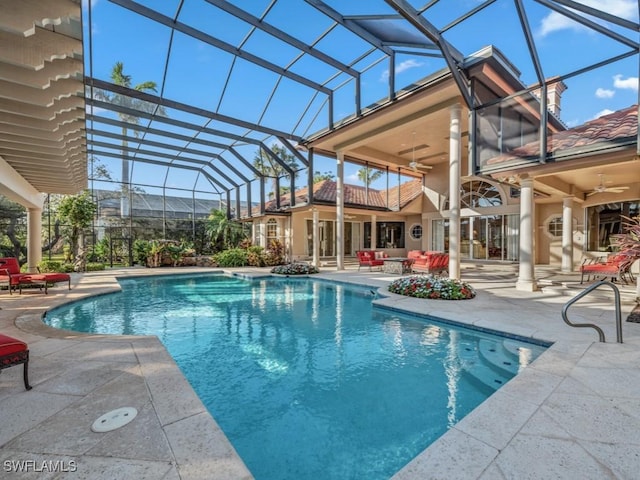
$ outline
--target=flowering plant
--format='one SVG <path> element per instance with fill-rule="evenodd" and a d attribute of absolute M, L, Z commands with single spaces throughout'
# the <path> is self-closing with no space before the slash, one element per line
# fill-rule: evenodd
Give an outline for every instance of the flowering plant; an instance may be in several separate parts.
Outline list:
<path fill-rule="evenodd" d="M 396 280 L 391 283 L 388 288 L 390 292 L 402 295 L 420 298 L 436 299 L 455 300 L 470 299 L 476 296 L 475 290 L 468 283 L 450 278 L 431 275 L 412 275 L 414 276 L 403 277 Z"/>
<path fill-rule="evenodd" d="M 281 274 L 286 275 L 300 275 L 320 273 L 317 267 L 303 263 L 290 263 L 292 264 L 280 265 L 276 266 L 271 269 L 271 273 Z"/>

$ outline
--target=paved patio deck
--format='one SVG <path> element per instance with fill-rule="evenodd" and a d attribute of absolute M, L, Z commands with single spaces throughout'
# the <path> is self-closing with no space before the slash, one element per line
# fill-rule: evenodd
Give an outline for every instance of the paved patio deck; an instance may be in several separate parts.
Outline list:
<path fill-rule="evenodd" d="M 0 478 L 163 479 L 244 479 L 252 476 L 157 338 L 89 335 L 50 329 L 40 321 L 44 311 L 63 302 L 118 289 L 116 276 L 193 273 L 212 269 L 145 269 L 135 268 L 73 275 L 71 292 L 59 284 L 45 295 L 36 290 L 17 295 L 0 292 L 0 332 L 28 341 L 31 353 L 30 378 L 34 390 L 24 391 L 21 366 L 1 371 L 0 380 Z M 400 471 L 393 479 L 621 479 L 639 478 L 640 458 L 640 324 L 624 322 L 634 305 L 635 288 L 627 287 L 623 292 L 623 344 L 599 343 L 594 330 L 569 328 L 560 318 L 561 306 L 580 290 L 578 274 L 563 275 L 548 267 L 536 268 L 536 275 L 546 287 L 537 293 L 515 291 L 515 267 L 465 263 L 462 276 L 479 290 L 475 300 L 454 302 L 413 299 L 390 294 L 376 301 L 385 305 L 555 343 L 551 348 Z M 600 290 L 572 307 L 572 319 L 596 323 L 605 330 L 608 342 L 616 342 L 611 292 Z M 125 427 L 106 433 L 93 433 L 90 428 L 94 420 L 106 412 L 126 405 L 139 409 L 138 417 Z M 339 272 L 325 267 L 320 277 L 381 287 L 398 276 L 378 272 L 358 272 L 352 268 Z M 257 269 L 234 269 L 250 276 Z"/>

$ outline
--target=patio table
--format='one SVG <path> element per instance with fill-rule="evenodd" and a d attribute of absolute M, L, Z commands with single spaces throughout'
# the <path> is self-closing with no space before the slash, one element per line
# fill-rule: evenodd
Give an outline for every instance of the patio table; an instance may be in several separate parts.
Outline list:
<path fill-rule="evenodd" d="M 411 266 L 415 260 L 410 258 L 398 257 L 391 257 L 389 258 L 384 258 L 384 262 L 382 268 L 383 272 L 386 273 L 402 275 L 402 274 L 411 272 Z"/>

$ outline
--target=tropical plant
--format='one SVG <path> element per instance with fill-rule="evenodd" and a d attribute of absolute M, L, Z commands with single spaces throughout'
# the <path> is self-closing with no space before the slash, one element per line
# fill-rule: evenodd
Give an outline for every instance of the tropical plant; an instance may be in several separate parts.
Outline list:
<path fill-rule="evenodd" d="M 640 216 L 634 217 L 621 216 L 624 233 L 617 236 L 616 239 L 619 251 L 623 251 L 627 254 L 640 259 Z"/>
<path fill-rule="evenodd" d="M 62 199 L 59 205 L 57 215 L 63 225 L 65 226 L 71 247 L 72 259 L 78 255 L 79 243 L 80 236 L 83 230 L 91 225 L 96 211 L 96 205 L 93 201 L 88 191 L 85 191 L 78 195 L 67 196 Z"/>
<path fill-rule="evenodd" d="M 280 265 L 284 263 L 284 247 L 282 243 L 278 240 L 270 240 L 267 250 L 266 250 L 264 258 L 266 266 L 273 266 Z"/>
<path fill-rule="evenodd" d="M 258 267 L 265 267 L 265 252 L 263 247 L 259 246 L 249 246 L 246 248 L 247 252 L 247 257 L 248 265 Z"/>
<path fill-rule="evenodd" d="M 357 173 L 358 180 L 362 182 L 366 186 L 364 187 L 368 187 L 383 175 L 383 171 L 375 169 L 372 169 L 367 166 L 359 169 Z"/>
<path fill-rule="evenodd" d="M 247 231 L 242 223 L 228 218 L 225 211 L 221 210 L 213 210 L 209 216 L 207 222 L 205 229 L 207 234 L 210 238 L 216 252 L 228 248 L 236 247 L 244 240 L 248 237 Z"/>
<path fill-rule="evenodd" d="M 150 256 L 151 248 L 151 242 L 146 240 L 140 239 L 135 239 L 132 246 L 133 252 L 134 262 L 140 265 L 148 266 L 148 257 Z"/>
<path fill-rule="evenodd" d="M 96 242 L 93 248 L 93 254 L 90 256 L 90 260 L 96 262 L 94 261 L 104 262 L 108 259 L 110 251 L 110 244 L 108 238 L 105 237 L 100 240 Z"/>
<path fill-rule="evenodd" d="M 254 157 L 253 164 L 254 168 L 259 171 L 262 176 L 273 178 L 272 182 L 272 192 L 276 192 L 276 177 L 283 177 L 290 178 L 290 175 L 282 164 L 273 159 L 261 146 Z M 283 162 L 289 166 L 295 172 L 295 178 L 297 178 L 297 173 L 298 165 L 293 155 L 284 147 L 274 143 L 270 148 L 271 152 Z M 284 185 L 280 187 L 279 195 L 289 191 L 290 187 Z"/>
<path fill-rule="evenodd" d="M 417 275 L 405 277 L 395 280 L 389 285 L 388 290 L 393 293 L 413 297 L 427 299 L 458 300 L 475 298 L 476 294 L 475 290 L 468 283 L 458 280 L 445 277 L 436 276 L 430 275 Z"/>

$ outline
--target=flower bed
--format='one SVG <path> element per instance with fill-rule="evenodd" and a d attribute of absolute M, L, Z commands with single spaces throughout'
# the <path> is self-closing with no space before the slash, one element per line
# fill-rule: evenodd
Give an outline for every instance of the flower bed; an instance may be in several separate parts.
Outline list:
<path fill-rule="evenodd" d="M 470 299 L 476 297 L 476 292 L 468 283 L 448 278 L 431 275 L 415 275 L 398 279 L 394 281 L 389 285 L 388 290 L 393 293 L 412 297 L 432 299 L 457 300 Z"/>
<path fill-rule="evenodd" d="M 317 267 L 303 263 L 290 263 L 292 264 L 282 265 L 276 266 L 271 269 L 271 273 L 286 275 L 303 275 L 319 273 L 319 271 Z"/>

